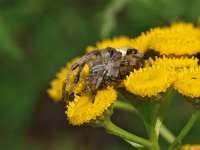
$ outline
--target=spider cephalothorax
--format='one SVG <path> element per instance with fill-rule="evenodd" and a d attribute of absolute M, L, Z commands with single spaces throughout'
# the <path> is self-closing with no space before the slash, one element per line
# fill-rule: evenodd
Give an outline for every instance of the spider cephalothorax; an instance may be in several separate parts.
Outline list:
<path fill-rule="evenodd" d="M 87 78 L 86 79 L 86 83 L 87 91 L 93 93 L 91 94 L 96 94 L 98 90 L 106 87 L 109 85 L 114 85 L 119 82 L 123 79 L 132 71 L 141 67 L 143 67 L 144 63 L 144 54 L 133 48 L 114 48 L 108 47 L 104 49 L 97 49 L 88 53 L 81 58 L 78 62 L 73 65 L 68 73 L 65 81 L 63 85 L 63 89 L 62 94 L 63 100 L 69 99 L 69 100 L 73 99 L 73 92 L 74 86 L 78 83 L 80 76 L 81 73 L 85 64 L 88 64 L 89 68 L 89 74 Z M 73 82 L 70 88 L 70 92 L 66 92 L 66 86 L 68 83 L 70 76 L 75 68 L 79 68 Z"/>

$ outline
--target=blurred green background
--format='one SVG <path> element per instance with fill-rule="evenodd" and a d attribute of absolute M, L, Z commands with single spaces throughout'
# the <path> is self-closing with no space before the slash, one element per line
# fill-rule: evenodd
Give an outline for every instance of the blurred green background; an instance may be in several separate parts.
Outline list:
<path fill-rule="evenodd" d="M 75 127 L 69 126 L 64 113 L 65 108 L 63 103 L 56 104 L 49 99 L 46 91 L 49 87 L 49 82 L 55 77 L 55 73 L 59 71 L 61 67 L 65 66 L 66 62 L 75 57 L 83 54 L 86 46 L 95 44 L 95 42 L 104 38 L 111 38 L 115 36 L 124 35 L 131 37 L 136 36 L 142 31 L 146 31 L 151 27 L 168 25 L 172 21 L 189 21 L 197 24 L 200 13 L 200 0 L 95 0 L 59 0 L 55 1 L 51 0 L 0 0 L 0 100 L 0 150 L 21 150 L 25 149 L 42 150 L 108 150 L 119 150 L 123 149 L 128 150 L 133 148 L 117 137 L 105 133 L 102 129 L 85 127 Z M 176 135 L 191 113 L 191 107 L 181 96 L 177 96 L 170 109 L 165 122 Z M 118 125 L 141 136 L 147 136 L 140 120 L 136 115 L 116 110 L 113 119 Z M 185 143 L 200 143 L 200 122 L 199 120 L 189 135 L 185 140 Z M 161 139 L 162 143 L 165 147 L 166 143 Z"/>

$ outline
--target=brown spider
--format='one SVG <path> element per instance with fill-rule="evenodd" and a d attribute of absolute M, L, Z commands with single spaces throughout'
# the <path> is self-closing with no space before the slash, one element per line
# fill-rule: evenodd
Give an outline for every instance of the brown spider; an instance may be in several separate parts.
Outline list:
<path fill-rule="evenodd" d="M 89 68 L 89 74 L 87 78 L 86 79 L 86 83 L 87 91 L 91 92 L 93 95 L 97 93 L 98 90 L 106 87 L 109 85 L 113 85 L 120 82 L 120 81 L 126 77 L 126 75 L 129 75 L 130 71 L 133 71 L 133 69 L 137 69 L 144 66 L 144 54 L 141 52 L 133 48 L 114 48 L 108 47 L 104 49 L 97 49 L 88 53 L 82 57 L 79 61 L 72 66 L 68 73 L 66 77 L 66 79 L 63 85 L 62 93 L 62 97 L 64 101 L 70 100 L 74 100 L 74 95 L 73 91 L 75 84 L 77 84 L 79 80 L 80 76 L 81 73 L 85 64 L 88 64 Z M 78 70 L 73 82 L 70 88 L 70 92 L 66 92 L 66 84 L 67 86 L 69 80 L 72 73 L 77 67 L 79 69 Z"/>

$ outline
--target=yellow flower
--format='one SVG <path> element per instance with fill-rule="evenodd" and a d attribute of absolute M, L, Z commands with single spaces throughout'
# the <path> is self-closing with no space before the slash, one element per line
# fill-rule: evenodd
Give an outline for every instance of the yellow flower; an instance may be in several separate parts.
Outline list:
<path fill-rule="evenodd" d="M 188 35 L 193 36 L 198 36 L 196 37 L 200 38 L 200 34 L 199 31 L 200 33 L 200 28 L 197 26 L 196 28 L 192 23 L 180 22 L 174 22 L 176 23 L 172 23 L 170 27 L 171 27 L 171 29 L 177 32 L 183 33 L 185 34 L 189 34 L 186 32 L 190 32 L 190 34 Z"/>
<path fill-rule="evenodd" d="M 160 93 L 162 92 L 166 92 L 166 91 L 171 85 L 175 79 L 174 72 L 175 71 L 171 70 L 170 71 L 164 68 L 158 67 L 148 67 L 146 68 L 140 69 L 130 73 L 130 75 L 126 78 L 124 82 L 125 84 L 125 88 L 130 92 L 136 95 L 138 95 L 142 97 L 148 97 L 155 96 Z"/>
<path fill-rule="evenodd" d="M 176 81 L 175 80 L 174 85 L 175 89 L 179 91 L 182 95 L 193 98 L 199 98 L 200 96 L 200 69 L 199 67 L 197 68 L 183 69 L 179 74 Z"/>
<path fill-rule="evenodd" d="M 154 49 L 156 51 L 160 52 L 161 54 L 172 55 L 185 55 L 190 54 L 188 55 L 196 54 L 200 49 L 200 30 L 192 26 L 192 24 L 182 23 L 176 23 L 171 26 L 167 28 L 156 28 L 151 30 L 151 35 L 152 33 L 151 39 L 149 45 L 150 45 L 150 49 Z"/>
<path fill-rule="evenodd" d="M 95 46 L 88 46 L 86 49 L 87 52 L 89 52 L 93 50 L 98 48 L 99 49 L 107 48 L 108 47 L 119 48 L 128 47 L 132 47 L 131 41 L 128 37 L 122 36 L 120 37 L 116 37 L 111 40 L 112 39 L 107 39 L 100 42 L 97 42 Z"/>
<path fill-rule="evenodd" d="M 156 57 L 156 59 L 155 60 L 151 59 L 150 60 L 151 65 L 154 66 L 158 66 L 166 68 L 173 68 L 177 70 L 184 68 L 191 68 L 198 67 L 198 59 L 193 57 L 192 58 L 182 57 L 178 58 L 172 57 L 174 58 L 168 58 L 164 56 L 162 57 Z M 148 66 L 148 63 L 147 64 Z"/>
<path fill-rule="evenodd" d="M 149 50 L 149 41 L 151 36 L 148 31 L 146 34 L 142 32 L 140 36 L 137 37 L 132 39 L 131 41 L 132 47 L 133 47 L 138 50 L 145 53 L 145 52 Z"/>
<path fill-rule="evenodd" d="M 188 145 L 184 145 L 179 149 L 182 150 L 200 150 L 200 145 L 192 145 L 186 144 Z"/>
<path fill-rule="evenodd" d="M 75 58 L 77 59 L 74 59 L 68 63 L 67 64 L 65 68 L 62 68 L 60 72 L 56 74 L 56 79 L 55 79 L 50 83 L 51 87 L 47 92 L 48 92 L 50 98 L 51 98 L 56 102 L 60 101 L 62 96 L 62 87 L 67 75 L 69 70 L 70 70 L 71 66 L 79 60 L 79 58 Z M 74 92 L 75 93 L 80 93 L 85 87 L 85 78 L 89 72 L 89 69 L 87 65 L 85 65 L 85 66 L 82 73 L 81 72 L 80 80 L 75 87 Z M 70 87 L 77 72 L 77 70 L 73 71 L 73 72 L 69 81 L 69 83 L 66 88 L 67 91 L 69 91 Z"/>
<path fill-rule="evenodd" d="M 160 53 L 160 54 L 171 55 L 191 55 L 200 52 L 200 29 L 196 27 L 189 23 L 184 23 L 178 22 L 180 23 L 175 23 L 168 27 L 162 27 L 153 28 L 145 34 L 144 33 L 140 36 L 134 39 L 133 42 L 136 46 L 139 42 L 141 48 L 137 48 L 142 50 L 143 51 L 154 50 Z"/>
<path fill-rule="evenodd" d="M 74 101 L 70 102 L 69 103 L 66 113 L 69 121 L 72 125 L 81 125 L 97 119 L 97 117 L 101 116 L 115 101 L 117 97 L 117 93 L 116 92 L 112 87 L 107 87 L 109 88 L 98 91 L 95 97 L 88 93 L 82 93 L 84 94 L 80 96 L 76 95 Z M 93 101 L 94 98 L 94 103 Z"/>

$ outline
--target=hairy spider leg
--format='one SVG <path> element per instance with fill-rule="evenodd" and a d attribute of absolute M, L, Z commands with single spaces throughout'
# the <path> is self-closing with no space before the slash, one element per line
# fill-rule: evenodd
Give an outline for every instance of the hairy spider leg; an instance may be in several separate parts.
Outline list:
<path fill-rule="evenodd" d="M 92 51 L 83 56 L 80 60 L 71 67 L 66 77 L 66 79 L 63 85 L 62 92 L 62 96 L 63 102 L 64 100 L 67 104 L 68 103 L 67 100 L 73 93 L 73 91 L 75 84 L 77 84 L 79 80 L 80 76 L 81 73 L 83 69 L 85 64 L 89 61 L 90 61 L 90 58 L 95 55 L 97 56 L 102 52 L 98 49 L 93 51 Z M 70 90 L 67 94 L 66 90 L 66 87 L 69 81 L 70 77 L 72 73 L 77 67 L 79 67 L 78 71 L 70 88 Z M 65 97 L 68 96 L 68 98 Z"/>
<path fill-rule="evenodd" d="M 70 69 L 63 84 L 62 91 L 62 100 L 65 101 L 66 101 L 66 95 L 68 95 L 66 91 L 66 86 L 68 83 L 70 76 L 73 71 L 74 70 L 78 67 L 78 63 L 75 63 Z"/>
<path fill-rule="evenodd" d="M 88 54 L 88 58 L 83 58 L 83 62 L 81 63 L 80 64 L 76 75 L 74 79 L 74 81 L 71 86 L 70 88 L 69 95 L 68 93 L 69 97 L 73 97 L 70 99 L 73 99 L 74 98 L 73 93 L 74 95 L 73 90 L 75 86 L 78 82 L 80 78 L 81 73 L 86 63 L 89 64 L 87 63 L 91 62 L 91 60 Z M 90 53 L 91 55 L 90 54 L 91 58 L 93 54 L 96 55 L 96 58 L 94 62 L 94 65 L 100 64 L 102 61 L 101 62 L 102 57 L 100 52 L 96 52 L 93 51 L 93 53 Z"/>

